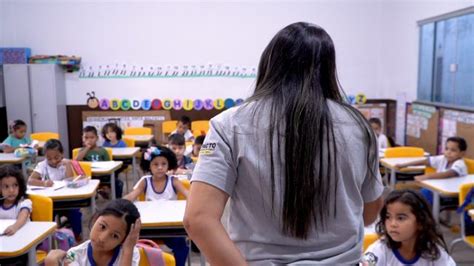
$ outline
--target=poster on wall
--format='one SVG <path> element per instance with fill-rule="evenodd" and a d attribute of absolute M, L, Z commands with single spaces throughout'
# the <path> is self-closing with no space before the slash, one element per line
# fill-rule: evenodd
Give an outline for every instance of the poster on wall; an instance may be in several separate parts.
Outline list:
<path fill-rule="evenodd" d="M 440 120 L 441 126 L 441 143 L 439 153 L 441 154 L 443 150 L 444 152 L 446 140 L 450 137 L 458 135 L 457 134 L 457 121 L 444 118 Z"/>

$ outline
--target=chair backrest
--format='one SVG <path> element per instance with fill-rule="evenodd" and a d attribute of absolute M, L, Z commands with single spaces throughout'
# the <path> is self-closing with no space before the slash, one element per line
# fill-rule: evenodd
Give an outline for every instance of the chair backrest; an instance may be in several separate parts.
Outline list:
<path fill-rule="evenodd" d="M 152 130 L 151 128 L 143 127 L 129 127 L 125 129 L 124 132 L 125 135 L 150 135 L 152 134 Z"/>
<path fill-rule="evenodd" d="M 468 174 L 474 174 L 474 159 L 464 158 L 465 163 L 467 167 L 467 170 Z"/>
<path fill-rule="evenodd" d="M 191 128 L 195 137 L 202 135 L 206 135 L 209 129 L 209 120 L 199 120 L 197 121 L 193 121 L 191 124 Z"/>
<path fill-rule="evenodd" d="M 423 157 L 424 155 L 424 150 L 421 148 L 404 146 L 406 147 L 399 147 L 387 148 L 385 151 L 385 158 L 404 157 Z"/>
<path fill-rule="evenodd" d="M 135 141 L 134 139 L 124 138 L 123 139 L 123 140 L 127 146 L 128 147 L 135 147 Z"/>
<path fill-rule="evenodd" d="M 139 266 L 151 266 L 155 264 L 149 262 L 146 254 L 143 248 L 142 247 L 138 247 L 140 255 L 140 257 Z M 167 266 L 174 266 L 176 265 L 174 256 L 168 253 L 164 252 L 162 252 L 162 256 L 164 261 L 164 265 Z"/>
<path fill-rule="evenodd" d="M 77 158 L 77 156 L 79 152 L 82 148 L 76 148 L 74 149 L 73 149 L 72 153 L 72 157 L 73 159 Z M 113 159 L 112 149 L 107 147 L 104 148 L 107 152 L 110 160 L 114 160 Z"/>
<path fill-rule="evenodd" d="M 185 188 L 189 190 L 191 185 L 189 180 L 183 179 L 178 179 L 183 185 Z M 178 200 L 186 200 L 185 196 L 182 193 L 178 192 L 177 197 Z M 139 201 L 145 201 L 145 194 L 143 193 L 139 195 L 137 199 Z"/>
<path fill-rule="evenodd" d="M 177 125 L 178 120 L 168 120 L 170 121 L 166 121 L 162 122 L 162 133 L 164 134 L 168 134 L 175 130 Z"/>
<path fill-rule="evenodd" d="M 364 234 L 363 245 L 363 251 L 365 252 L 370 245 L 376 241 L 377 241 L 379 237 L 378 236 L 376 233 L 370 233 L 365 235 Z"/>
<path fill-rule="evenodd" d="M 60 139 L 60 135 L 58 133 L 50 132 L 35 132 L 37 133 L 32 133 L 30 136 L 31 139 L 34 140 L 42 141 L 46 141 L 50 139 L 55 139 L 59 140 Z"/>
<path fill-rule="evenodd" d="M 92 175 L 92 162 L 80 161 L 79 160 L 79 164 L 82 169 L 87 177 L 91 177 Z M 77 174 L 73 167 L 73 170 L 74 176 L 78 176 L 78 173 Z"/>
<path fill-rule="evenodd" d="M 53 202 L 51 198 L 45 196 L 29 194 L 28 197 L 32 202 L 32 210 L 31 217 L 32 221 L 53 221 Z"/>

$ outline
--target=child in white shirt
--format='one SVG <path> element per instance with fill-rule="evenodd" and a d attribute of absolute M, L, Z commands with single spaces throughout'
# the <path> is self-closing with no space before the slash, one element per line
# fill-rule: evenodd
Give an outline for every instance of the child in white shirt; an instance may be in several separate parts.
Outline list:
<path fill-rule="evenodd" d="M 386 136 L 382 132 L 382 124 L 380 119 L 378 118 L 373 118 L 369 119 L 369 122 L 376 135 L 377 138 L 378 150 L 385 149 L 388 147 L 388 140 Z"/>

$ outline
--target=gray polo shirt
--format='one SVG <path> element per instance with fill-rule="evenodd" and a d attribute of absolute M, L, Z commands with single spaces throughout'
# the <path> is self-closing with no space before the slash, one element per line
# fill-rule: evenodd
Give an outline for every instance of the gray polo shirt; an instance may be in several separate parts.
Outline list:
<path fill-rule="evenodd" d="M 363 219 L 363 203 L 375 200 L 381 196 L 383 188 L 377 163 L 372 170 L 378 174 L 377 178 L 370 178 L 367 163 L 367 146 L 364 142 L 363 132 L 349 113 L 338 104 L 331 101 L 329 105 L 333 120 L 337 143 L 338 179 L 337 194 L 335 204 L 337 212 L 335 216 L 328 217 L 328 226 L 326 231 L 312 229 L 306 241 L 284 235 L 281 230 L 281 215 L 284 189 L 281 185 L 284 179 L 276 178 L 275 189 L 274 212 L 272 213 L 271 187 L 268 140 L 268 108 L 258 112 L 253 120 L 252 104 L 231 108 L 212 119 L 210 129 L 200 152 L 200 157 L 193 173 L 192 182 L 199 181 L 214 186 L 230 195 L 230 212 L 228 229 L 230 237 L 251 265 L 300 264 L 342 264 L 357 263 L 361 256 L 364 230 Z M 276 167 L 275 176 L 280 177 L 280 167 Z M 276 154 L 278 144 L 274 143 L 273 151 Z"/>

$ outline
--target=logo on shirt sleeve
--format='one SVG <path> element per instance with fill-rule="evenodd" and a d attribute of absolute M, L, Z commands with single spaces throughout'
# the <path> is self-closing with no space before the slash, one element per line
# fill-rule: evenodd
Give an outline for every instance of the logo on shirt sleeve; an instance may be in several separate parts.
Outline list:
<path fill-rule="evenodd" d="M 209 155 L 213 154 L 217 146 L 217 143 L 215 142 L 211 142 L 203 144 L 199 153 L 199 155 Z"/>

